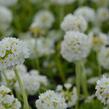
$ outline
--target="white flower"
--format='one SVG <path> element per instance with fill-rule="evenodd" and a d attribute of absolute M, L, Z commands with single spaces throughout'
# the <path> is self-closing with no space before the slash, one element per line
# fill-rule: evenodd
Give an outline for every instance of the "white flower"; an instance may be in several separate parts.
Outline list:
<path fill-rule="evenodd" d="M 99 31 L 94 30 L 90 32 L 88 36 L 91 37 L 92 37 L 92 46 L 94 47 L 92 47 L 94 51 L 98 51 L 104 46 L 108 43 L 107 35 Z"/>
<path fill-rule="evenodd" d="M 64 58 L 69 62 L 71 62 L 81 60 L 87 57 L 90 51 L 91 46 L 92 44 L 91 45 L 91 41 L 90 37 L 89 37 L 82 33 L 73 31 L 70 31 L 66 33 L 64 37 L 64 40 L 61 45 L 61 54 L 63 57 Z"/>
<path fill-rule="evenodd" d="M 37 109 L 66 109 L 67 107 L 66 102 L 65 104 L 65 99 L 59 94 L 54 92 L 54 91 L 49 90 L 44 93 L 40 95 L 38 100 L 36 100 L 36 105 Z"/>
<path fill-rule="evenodd" d="M 0 94 L 4 94 L 3 95 L 11 92 L 12 91 L 8 88 L 2 85 L 1 87 L 0 85 Z"/>
<path fill-rule="evenodd" d="M 71 93 L 71 95 L 69 99 L 68 100 L 68 104 L 67 102 L 68 106 L 68 107 L 72 107 L 72 106 L 76 105 L 78 98 L 77 91 L 76 87 L 74 87 Z"/>
<path fill-rule="evenodd" d="M 107 78 L 104 76 L 99 80 L 97 82 L 96 89 L 96 93 L 95 94 L 99 100 L 103 103 L 108 105 L 109 103 L 109 95 L 108 97 L 109 93 L 109 78 Z"/>
<path fill-rule="evenodd" d="M 44 56 L 45 55 L 49 55 L 54 53 L 54 45 L 49 38 L 40 37 L 42 38 L 37 38 L 36 41 L 36 47 L 35 45 L 36 49 L 36 52 L 38 57 Z"/>
<path fill-rule="evenodd" d="M 0 5 L 7 6 L 11 6 L 16 4 L 18 0 L 0 0 Z"/>
<path fill-rule="evenodd" d="M 92 8 L 88 7 L 84 6 L 86 7 L 81 7 L 77 9 L 74 13 L 76 15 L 80 15 L 84 17 L 85 18 L 87 22 L 94 22 L 95 18 L 95 12 Z"/>
<path fill-rule="evenodd" d="M 37 83 L 38 81 L 40 85 L 44 85 L 47 86 L 48 84 L 48 80 L 46 76 L 40 75 L 38 71 L 36 70 L 31 70 L 29 73 L 37 79 Z"/>
<path fill-rule="evenodd" d="M 74 0 L 51 0 L 52 3 L 62 5 L 63 5 L 71 4 L 76 1 Z"/>
<path fill-rule="evenodd" d="M 36 28 L 47 29 L 51 28 L 52 24 L 53 24 L 55 19 L 54 16 L 50 11 L 46 10 L 42 10 L 37 13 L 36 14 L 34 18 L 33 22 L 30 28 L 33 29 L 31 28 Z"/>
<path fill-rule="evenodd" d="M 37 92 L 42 85 L 44 85 L 44 86 L 48 85 L 48 81 L 46 77 L 47 76 L 43 76 L 38 74 L 39 72 L 36 70 L 31 70 L 30 72 L 24 73 L 21 74 L 21 77 L 23 81 L 25 89 L 28 95 L 34 95 L 36 92 L 37 94 Z M 21 93 L 20 88 L 18 82 L 17 81 L 15 85 L 15 89 L 20 95 Z"/>
<path fill-rule="evenodd" d="M 81 16 L 75 16 L 71 14 L 68 14 L 64 19 L 62 23 L 61 24 L 61 28 L 65 31 L 71 31 L 71 30 L 83 32 L 87 29 L 87 23 L 85 19 Z"/>
<path fill-rule="evenodd" d="M 101 23 L 105 21 L 108 21 L 109 19 L 109 9 L 107 8 L 98 8 L 97 13 L 97 20 L 100 24 L 101 21 Z"/>
<path fill-rule="evenodd" d="M 39 90 L 40 86 L 40 85 L 36 77 L 31 75 L 27 73 L 25 74 L 21 74 L 21 77 L 23 81 L 25 89 L 28 95 L 33 95 Z M 16 89 L 17 93 L 21 94 L 20 87 L 19 88 L 19 84 L 17 81 L 15 85 L 15 91 Z"/>
<path fill-rule="evenodd" d="M 92 78 L 88 79 L 88 83 L 92 85 L 93 84 L 95 84 L 98 79 L 98 77 L 90 77 Z"/>
<path fill-rule="evenodd" d="M 7 8 L 2 6 L 0 6 L 0 31 L 4 31 L 9 28 L 10 25 L 12 21 L 12 15 L 11 11 Z"/>
<path fill-rule="evenodd" d="M 1 86 L 0 89 L 0 109 L 20 109 L 21 107 L 21 103 L 15 98 L 14 97 L 11 93 L 11 90 L 4 86 Z M 4 92 L 5 92 L 5 93 L 4 94 Z"/>
<path fill-rule="evenodd" d="M 3 79 L 2 82 L 3 82 L 10 87 L 13 88 L 14 85 L 16 81 L 16 78 L 14 70 L 6 70 L 3 72 L 1 73 L 5 73 L 5 77 L 3 74 L 2 79 Z M 8 85 L 7 83 L 8 81 Z"/>
<path fill-rule="evenodd" d="M 102 47 L 102 48 L 99 53 L 98 56 L 98 61 L 100 65 L 106 69 L 109 69 L 109 49 L 108 44 L 106 47 Z"/>
<path fill-rule="evenodd" d="M 23 63 L 25 60 L 25 59 L 29 57 L 29 50 L 27 46 L 24 42 L 19 40 L 20 39 L 12 38 L 4 38 L 4 39 L 0 41 L 0 70 L 6 69 L 12 67 L 16 65 L 23 64 Z"/>

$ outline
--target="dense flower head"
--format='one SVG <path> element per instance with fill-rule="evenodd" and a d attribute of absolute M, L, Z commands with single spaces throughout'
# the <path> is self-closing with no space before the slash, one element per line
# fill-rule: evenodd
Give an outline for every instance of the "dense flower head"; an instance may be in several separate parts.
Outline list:
<path fill-rule="evenodd" d="M 21 109 L 21 103 L 17 100 L 19 99 L 17 99 L 11 94 L 11 90 L 8 88 L 4 86 L 1 86 L 0 89 L 0 109 Z"/>
<path fill-rule="evenodd" d="M 90 37 L 89 37 L 86 35 L 82 33 L 73 31 L 70 31 L 66 33 L 64 37 L 64 40 L 61 45 L 61 54 L 63 57 L 64 58 L 68 61 L 71 62 L 81 60 L 87 57 L 90 51 L 92 45 Z"/>
<path fill-rule="evenodd" d="M 51 0 L 51 2 L 59 5 L 64 5 L 71 4 L 76 1 L 74 0 Z"/>
<path fill-rule="evenodd" d="M 101 66 L 106 69 L 109 69 L 109 49 L 108 45 L 103 47 L 102 48 L 98 54 L 98 61 Z"/>
<path fill-rule="evenodd" d="M 94 22 L 95 18 L 95 12 L 92 8 L 84 6 L 85 7 L 79 7 L 74 13 L 75 15 L 79 15 L 83 16 L 86 20 L 86 21 L 90 22 Z"/>
<path fill-rule="evenodd" d="M 23 64 L 23 63 L 25 60 L 25 59 L 29 57 L 29 50 L 27 46 L 24 42 L 19 40 L 20 39 L 13 38 L 9 37 L 11 38 L 4 38 L 4 39 L 0 41 L 0 68 L 1 70 L 4 69 L 12 67 L 16 65 Z"/>
<path fill-rule="evenodd" d="M 40 95 L 38 100 L 36 100 L 36 105 L 37 109 L 66 109 L 67 107 L 66 102 L 65 104 L 65 99 L 63 98 L 64 97 L 59 94 L 53 91 L 49 90 L 44 93 Z"/>
<path fill-rule="evenodd" d="M 39 90 L 40 86 L 44 85 L 45 87 L 48 83 L 48 81 L 46 77 L 46 76 L 39 75 L 37 70 L 31 70 L 30 72 L 22 73 L 21 76 L 22 79 L 24 84 L 24 87 L 28 95 L 33 95 Z M 20 88 L 18 82 L 17 81 L 15 85 L 15 89 L 20 95 L 21 93 Z"/>
<path fill-rule="evenodd" d="M 98 51 L 104 46 L 107 44 L 108 44 L 108 42 L 107 35 L 103 33 L 102 32 L 97 30 L 94 30 L 88 33 L 90 34 L 87 36 L 92 37 L 92 46 L 94 47 L 92 47 L 94 51 Z"/>
<path fill-rule="evenodd" d="M 0 31 L 5 31 L 10 25 L 12 21 L 12 15 L 11 11 L 7 8 L 2 6 L 0 6 Z"/>
<path fill-rule="evenodd" d="M 97 19 L 99 23 L 101 23 L 105 21 L 108 21 L 109 19 L 109 9 L 104 7 L 102 8 L 98 8 L 97 13 Z"/>
<path fill-rule="evenodd" d="M 11 6 L 16 4 L 18 0 L 0 0 L 0 5 L 7 6 Z"/>
<path fill-rule="evenodd" d="M 87 29 L 87 23 L 85 19 L 81 16 L 77 16 L 70 14 L 68 14 L 64 19 L 62 23 L 61 24 L 61 28 L 65 31 L 71 31 L 71 30 L 83 32 Z"/>
<path fill-rule="evenodd" d="M 50 11 L 46 10 L 42 10 L 37 13 L 36 14 L 34 18 L 33 22 L 30 28 L 33 29 L 31 28 L 36 28 L 47 29 L 51 28 L 52 24 L 53 24 L 55 19 L 54 16 Z"/>
<path fill-rule="evenodd" d="M 96 89 L 96 93 L 95 94 L 100 101 L 105 104 L 109 104 L 109 95 L 108 97 L 109 93 L 109 78 L 108 78 L 104 76 L 99 80 L 97 82 Z"/>

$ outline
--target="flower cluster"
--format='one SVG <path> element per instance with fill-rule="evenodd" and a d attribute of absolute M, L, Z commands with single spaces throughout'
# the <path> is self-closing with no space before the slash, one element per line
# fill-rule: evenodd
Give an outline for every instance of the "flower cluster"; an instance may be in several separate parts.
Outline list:
<path fill-rule="evenodd" d="M 0 109 L 21 109 L 21 103 L 17 100 L 19 99 L 13 98 L 15 97 L 11 94 L 11 90 L 8 88 L 4 86 L 1 86 L 0 89 Z"/>
<path fill-rule="evenodd" d="M 109 85 L 109 78 L 107 78 L 104 76 L 99 80 L 97 81 L 96 90 L 96 95 L 99 100 L 103 103 L 105 104 L 109 104 L 109 95 L 108 97 L 109 93 L 109 89 L 108 91 Z"/>
<path fill-rule="evenodd" d="M 54 91 L 49 90 L 44 93 L 40 95 L 38 100 L 36 100 L 36 105 L 37 109 L 66 109 L 67 108 L 67 104 L 65 103 L 65 99 L 59 94 L 54 92 Z"/>
<path fill-rule="evenodd" d="M 0 41 L 0 70 L 3 69 L 9 68 L 14 66 L 16 65 L 23 64 L 24 60 L 29 57 L 29 50 L 27 46 L 24 42 L 19 40 L 20 39 L 12 38 L 4 38 L 4 39 Z"/>
<path fill-rule="evenodd" d="M 61 54 L 67 61 L 71 62 L 81 60 L 87 57 L 90 51 L 92 43 L 91 44 L 91 39 L 89 37 L 82 33 L 73 31 L 69 31 L 68 33 L 67 31 L 64 37 L 64 40 L 61 45 Z"/>

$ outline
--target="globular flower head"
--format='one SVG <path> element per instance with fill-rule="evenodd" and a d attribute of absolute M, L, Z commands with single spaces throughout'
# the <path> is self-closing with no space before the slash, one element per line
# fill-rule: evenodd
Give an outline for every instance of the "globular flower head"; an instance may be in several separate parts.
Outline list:
<path fill-rule="evenodd" d="M 87 23 L 85 19 L 81 16 L 75 16 L 71 14 L 68 14 L 64 19 L 62 23 L 61 22 L 61 26 L 62 30 L 67 31 L 74 31 L 72 30 L 77 31 L 84 32 L 87 28 Z"/>
<path fill-rule="evenodd" d="M 101 23 L 109 20 L 109 9 L 107 8 L 98 8 L 97 13 L 97 20 L 100 24 Z"/>
<path fill-rule="evenodd" d="M 102 47 L 102 48 L 98 54 L 98 61 L 101 66 L 106 69 L 109 69 L 109 48 L 107 44 L 106 46 Z"/>
<path fill-rule="evenodd" d="M 52 24 L 53 24 L 55 19 L 54 16 L 50 11 L 46 10 L 42 10 L 37 13 L 36 14 L 34 18 L 33 22 L 30 28 L 31 29 L 35 29 L 33 28 L 39 29 L 37 28 L 42 29 L 47 29 L 51 28 Z"/>
<path fill-rule="evenodd" d="M 86 35 L 82 33 L 73 31 L 70 31 L 66 33 L 64 37 L 64 40 L 61 45 L 61 54 L 63 57 L 64 58 L 68 61 L 71 62 L 81 60 L 87 57 L 90 51 L 92 43 L 91 42 L 90 36 L 89 38 L 87 35 Z"/>
<path fill-rule="evenodd" d="M 104 76 L 99 80 L 97 82 L 96 89 L 96 93 L 95 94 L 100 101 L 105 104 L 109 104 L 109 95 L 108 97 L 109 93 L 109 78 L 108 78 Z"/>
<path fill-rule="evenodd" d="M 21 103 L 17 100 L 19 99 L 17 99 L 11 94 L 11 90 L 8 88 L 4 86 L 1 86 L 0 89 L 0 109 L 21 109 Z"/>
<path fill-rule="evenodd" d="M 16 65 L 23 64 L 23 63 L 25 60 L 25 59 L 29 57 L 29 50 L 27 46 L 24 42 L 19 40 L 20 39 L 12 38 L 4 38 L 4 39 L 0 41 L 0 70 L 5 69 L 12 67 Z"/>
<path fill-rule="evenodd" d="M 92 8 L 88 7 L 84 6 L 86 7 L 81 7 L 77 9 L 74 13 L 76 15 L 80 15 L 84 17 L 87 22 L 94 22 L 95 20 L 95 12 Z"/>
<path fill-rule="evenodd" d="M 98 51 L 104 46 L 108 43 L 107 35 L 103 33 L 98 30 L 94 29 L 96 30 L 94 30 L 89 33 L 89 37 L 92 37 L 92 46 L 94 47 L 92 47 L 94 51 Z"/>
<path fill-rule="evenodd" d="M 59 94 L 53 91 L 49 90 L 44 93 L 40 95 L 38 100 L 36 100 L 36 105 L 37 109 L 66 109 L 67 107 L 66 102 L 65 104 L 65 99 Z"/>

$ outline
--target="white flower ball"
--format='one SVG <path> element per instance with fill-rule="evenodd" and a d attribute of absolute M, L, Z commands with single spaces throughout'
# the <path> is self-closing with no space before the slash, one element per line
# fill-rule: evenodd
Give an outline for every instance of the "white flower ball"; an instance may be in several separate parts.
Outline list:
<path fill-rule="evenodd" d="M 59 94 L 54 92 L 54 91 L 49 90 L 44 93 L 40 95 L 38 100 L 36 100 L 36 105 L 37 109 L 66 109 L 67 107 L 66 102 L 65 104 L 65 99 Z"/>
<path fill-rule="evenodd" d="M 104 76 L 99 80 L 97 82 L 96 89 L 96 93 L 95 94 L 99 100 L 103 103 L 108 105 L 109 103 L 109 95 L 108 97 L 109 93 L 109 78 L 107 78 Z"/>
<path fill-rule="evenodd" d="M 19 99 L 13 98 L 15 97 L 11 94 L 11 90 L 4 86 L 1 86 L 0 89 L 0 109 L 21 109 L 21 103 L 17 100 Z"/>
<path fill-rule="evenodd" d="M 84 17 L 87 22 L 94 22 L 95 20 L 95 12 L 92 8 L 84 6 L 85 7 L 80 7 L 73 13 L 76 15 L 80 15 Z"/>
<path fill-rule="evenodd" d="M 109 9 L 107 8 L 98 8 L 97 13 L 97 21 L 100 23 L 105 21 L 109 21 Z"/>
<path fill-rule="evenodd" d="M 9 37 L 11 38 L 4 38 L 4 39 L 0 41 L 0 70 L 2 70 L 12 67 L 16 65 L 23 64 L 23 63 L 25 60 L 25 59 L 29 57 L 29 50 L 27 46 L 24 42 L 19 40 L 20 39 L 13 38 Z"/>
<path fill-rule="evenodd" d="M 66 5 L 71 4 L 75 2 L 75 0 L 51 0 L 52 3 L 60 5 Z"/>
<path fill-rule="evenodd" d="M 36 28 L 47 29 L 51 28 L 53 23 L 54 23 L 55 19 L 54 16 L 50 11 L 46 10 L 42 10 L 37 13 L 36 14 L 34 18 L 33 22 L 30 28 L 33 29 L 31 28 Z"/>
<path fill-rule="evenodd" d="M 62 31 L 63 29 L 66 33 L 66 31 L 72 31 L 70 30 L 74 31 L 72 30 L 77 31 L 83 32 L 86 31 L 87 27 L 87 23 L 85 19 L 81 16 L 75 16 L 71 14 L 68 14 L 64 19 L 62 23 L 61 24 Z"/>
<path fill-rule="evenodd" d="M 61 54 L 63 57 L 64 58 L 69 62 L 71 62 L 81 60 L 87 57 L 90 51 L 92 45 L 90 37 L 89 37 L 82 33 L 73 31 L 70 31 L 66 33 L 64 37 L 64 40 L 61 45 Z"/>
<path fill-rule="evenodd" d="M 28 73 L 24 73 L 26 74 L 21 74 L 21 77 L 23 81 L 25 89 L 28 95 L 33 95 L 39 90 L 40 86 L 40 84 L 38 80 L 36 79 L 38 78 Z M 19 84 L 17 81 L 15 85 L 15 91 L 16 89 L 17 93 L 21 94 L 20 87 L 19 88 Z"/>
<path fill-rule="evenodd" d="M 107 47 L 102 47 L 102 48 L 98 54 L 98 61 L 101 66 L 106 69 L 109 69 L 109 48 L 107 44 Z"/>
<path fill-rule="evenodd" d="M 7 6 L 12 6 L 16 4 L 18 0 L 0 0 L 0 5 Z"/>
<path fill-rule="evenodd" d="M 88 36 L 91 37 L 92 37 L 92 46 L 94 47 L 92 47 L 94 51 L 98 51 L 104 46 L 108 43 L 107 35 L 99 31 L 91 31 Z"/>
<path fill-rule="evenodd" d="M 0 6 L 0 31 L 4 31 L 9 28 L 10 25 L 12 21 L 12 15 L 11 11 L 7 8 L 2 6 Z"/>

